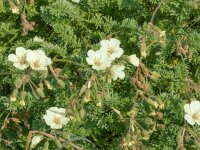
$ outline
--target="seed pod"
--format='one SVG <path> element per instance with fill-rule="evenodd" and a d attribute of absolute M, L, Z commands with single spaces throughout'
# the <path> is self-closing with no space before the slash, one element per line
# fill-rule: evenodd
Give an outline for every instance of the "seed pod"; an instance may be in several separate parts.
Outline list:
<path fill-rule="evenodd" d="M 60 78 L 59 80 L 58 78 L 57 83 L 61 88 L 65 88 L 65 84 Z"/>

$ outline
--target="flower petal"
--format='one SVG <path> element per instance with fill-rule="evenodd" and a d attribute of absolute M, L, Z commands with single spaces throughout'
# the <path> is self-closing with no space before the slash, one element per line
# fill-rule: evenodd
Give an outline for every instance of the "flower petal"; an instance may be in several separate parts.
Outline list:
<path fill-rule="evenodd" d="M 71 120 L 67 117 L 63 117 L 65 118 L 62 118 L 62 124 L 65 125 Z"/>
<path fill-rule="evenodd" d="M 108 48 L 109 46 L 109 40 L 101 40 L 100 43 L 101 46 L 104 47 Z"/>
<path fill-rule="evenodd" d="M 193 113 L 199 112 L 200 110 L 200 102 L 198 101 L 192 101 L 190 105 L 190 111 Z"/>
<path fill-rule="evenodd" d="M 24 57 L 27 51 L 26 49 L 22 47 L 18 47 L 17 49 L 16 47 L 16 55 L 19 57 Z"/>
<path fill-rule="evenodd" d="M 190 105 L 189 104 L 185 104 L 184 107 L 184 111 L 188 114 L 192 114 L 190 110 Z"/>
<path fill-rule="evenodd" d="M 113 38 L 112 37 L 109 41 L 111 47 L 119 47 L 120 43 L 121 42 L 117 39 Z"/>
<path fill-rule="evenodd" d="M 195 123 L 195 122 L 192 117 L 191 115 L 186 114 L 184 117 L 187 122 L 192 125 L 196 124 Z"/>
<path fill-rule="evenodd" d="M 12 62 L 18 62 L 19 60 L 17 56 L 13 54 L 11 54 L 8 56 L 8 60 Z"/>
<path fill-rule="evenodd" d="M 51 129 L 61 129 L 62 128 L 62 124 L 57 124 L 53 123 L 50 125 Z"/>
<path fill-rule="evenodd" d="M 50 126 L 52 123 L 52 117 L 51 119 L 49 115 L 43 115 L 44 121 L 45 119 L 46 124 Z"/>
<path fill-rule="evenodd" d="M 196 120 L 195 121 L 199 126 L 200 124 L 200 118 Z"/>

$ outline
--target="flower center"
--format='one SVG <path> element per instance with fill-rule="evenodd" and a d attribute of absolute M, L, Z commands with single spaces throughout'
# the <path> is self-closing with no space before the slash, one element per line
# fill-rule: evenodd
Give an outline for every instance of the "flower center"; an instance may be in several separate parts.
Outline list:
<path fill-rule="evenodd" d="M 111 55 L 112 55 L 113 52 L 114 54 L 115 48 L 114 47 L 110 47 L 108 50 L 108 54 Z"/>
<path fill-rule="evenodd" d="M 98 59 L 95 60 L 95 65 L 97 66 L 101 66 L 102 62 L 101 64 L 101 61 Z"/>
<path fill-rule="evenodd" d="M 195 112 L 192 116 L 192 119 L 197 120 L 199 117 L 200 116 L 196 113 Z"/>
<path fill-rule="evenodd" d="M 58 117 L 54 117 L 53 119 L 53 123 L 57 124 L 61 124 L 61 119 Z"/>
<path fill-rule="evenodd" d="M 20 60 L 20 64 L 23 65 L 27 64 L 26 57 L 21 57 Z"/>
<path fill-rule="evenodd" d="M 33 64 L 34 67 L 36 68 L 40 67 L 40 62 L 39 61 L 35 61 Z"/>

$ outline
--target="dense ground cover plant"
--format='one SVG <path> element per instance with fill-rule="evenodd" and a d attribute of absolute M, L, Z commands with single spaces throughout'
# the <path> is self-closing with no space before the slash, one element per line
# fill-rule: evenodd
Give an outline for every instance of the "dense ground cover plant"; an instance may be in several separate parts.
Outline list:
<path fill-rule="evenodd" d="M 193 150 L 200 149 L 200 27 L 200 0 L 194 0 L 74 0 L 0 0 L 0 94 L 0 149 L 7 150 L 35 149 L 40 150 L 70 149 L 103 150 L 134 149 L 132 150 L 147 149 L 151 150 L 158 149 L 189 149 Z"/>

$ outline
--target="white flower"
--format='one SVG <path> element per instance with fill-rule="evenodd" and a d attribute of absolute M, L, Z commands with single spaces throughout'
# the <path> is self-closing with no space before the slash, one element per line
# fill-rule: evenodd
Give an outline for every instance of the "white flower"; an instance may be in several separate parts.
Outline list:
<path fill-rule="evenodd" d="M 39 49 L 40 50 L 33 50 L 35 51 L 29 50 L 27 52 L 26 57 L 27 57 L 26 59 L 30 65 L 33 70 L 47 70 L 47 66 L 51 64 L 52 63 L 50 58 L 49 58 L 46 56 L 44 51 Z"/>
<path fill-rule="evenodd" d="M 43 42 L 44 40 L 42 38 L 35 36 L 33 40 L 35 42 Z"/>
<path fill-rule="evenodd" d="M 193 101 L 189 104 L 185 104 L 184 107 L 185 113 L 186 113 L 184 117 L 187 122 L 192 125 L 194 125 L 196 122 L 199 126 L 200 124 L 200 102 L 198 101 Z"/>
<path fill-rule="evenodd" d="M 79 3 L 81 1 L 79 0 L 71 0 L 74 2 Z"/>
<path fill-rule="evenodd" d="M 92 65 L 92 68 L 96 70 L 102 70 L 106 69 L 106 68 L 111 66 L 111 61 L 109 57 L 108 58 L 107 54 L 102 51 L 98 50 L 98 51 L 89 50 L 87 54 L 89 56 L 86 59 L 87 63 L 90 65 Z"/>
<path fill-rule="evenodd" d="M 42 141 L 44 137 L 41 135 L 37 135 L 33 137 L 31 142 L 30 149 L 33 149 L 38 143 Z"/>
<path fill-rule="evenodd" d="M 25 101 L 23 100 L 22 99 L 19 103 L 20 105 L 25 106 Z"/>
<path fill-rule="evenodd" d="M 134 54 L 129 56 L 128 55 L 128 60 L 131 64 L 135 66 L 139 66 L 139 58 Z"/>
<path fill-rule="evenodd" d="M 12 13 L 15 14 L 19 14 L 19 7 L 15 6 L 12 8 Z"/>
<path fill-rule="evenodd" d="M 46 112 L 46 115 L 43 115 L 43 117 L 45 120 L 46 124 L 50 126 L 53 129 L 61 129 L 63 125 L 65 125 L 71 120 L 67 117 L 65 117 L 66 115 L 66 109 L 62 108 L 53 107 L 49 108 Z"/>
<path fill-rule="evenodd" d="M 111 60 L 114 60 L 115 58 L 119 58 L 121 57 L 123 53 L 123 49 L 119 47 L 120 45 L 120 41 L 114 38 L 109 39 L 111 40 L 102 40 L 100 43 L 101 47 L 100 50 L 105 52 L 109 56 Z"/>
<path fill-rule="evenodd" d="M 27 61 L 26 60 L 26 55 L 27 51 L 26 49 L 22 47 L 18 47 L 17 49 L 16 47 L 16 56 L 15 54 L 11 54 L 8 56 L 8 60 L 14 63 L 13 65 L 17 68 L 21 70 L 22 70 L 26 69 L 29 65 Z"/>
<path fill-rule="evenodd" d="M 11 97 L 10 100 L 11 102 L 15 102 L 16 101 L 16 97 Z"/>
<path fill-rule="evenodd" d="M 125 68 L 125 66 L 121 65 L 113 65 L 111 68 L 111 72 L 112 78 L 113 80 L 117 80 L 117 78 L 124 79 L 125 75 L 124 71 L 123 71 Z"/>

